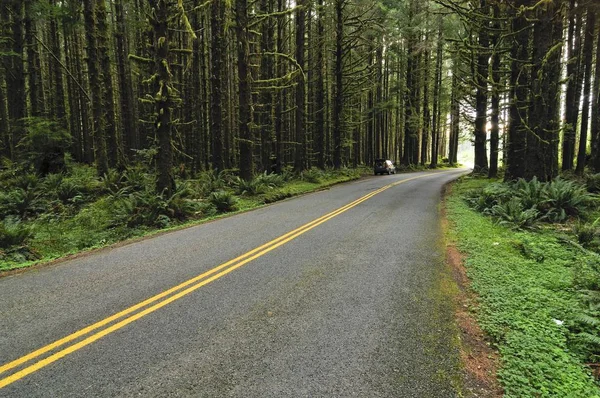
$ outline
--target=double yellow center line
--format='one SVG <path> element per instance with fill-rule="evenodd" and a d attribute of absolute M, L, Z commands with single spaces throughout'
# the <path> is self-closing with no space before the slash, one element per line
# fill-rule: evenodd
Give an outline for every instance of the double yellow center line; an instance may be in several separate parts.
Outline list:
<path fill-rule="evenodd" d="M 406 179 L 387 185 L 368 194 L 342 207 L 304 225 L 210 270 L 115 314 L 77 331 L 67 336 L 6 364 L 0 366 L 0 374 L 19 367 L 41 356 L 72 342 L 74 343 L 0 380 L 0 389 L 30 374 L 35 372 L 56 361 L 149 314 L 181 298 L 283 245 L 301 235 L 354 207 L 380 193 L 390 188 L 415 179 L 426 177 L 440 173 L 432 173 Z M 75 341 L 95 331 L 96 332 L 83 339 Z"/>

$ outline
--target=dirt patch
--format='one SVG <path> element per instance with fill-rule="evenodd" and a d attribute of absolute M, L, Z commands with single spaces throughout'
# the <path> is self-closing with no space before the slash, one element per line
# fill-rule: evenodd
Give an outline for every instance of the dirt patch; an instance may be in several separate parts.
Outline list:
<path fill-rule="evenodd" d="M 452 273 L 454 279 L 459 289 L 459 293 L 456 297 L 456 307 L 455 319 L 460 332 L 461 350 L 461 360 L 465 369 L 464 390 L 468 397 L 489 397 L 494 398 L 503 396 L 503 391 L 497 379 L 497 371 L 500 363 L 499 354 L 492 347 L 486 335 L 477 323 L 471 310 L 476 306 L 476 297 L 469 287 L 470 283 L 464 264 L 465 256 L 452 244 L 446 244 L 446 261 Z M 444 229 L 448 228 L 445 205 L 442 210 Z"/>

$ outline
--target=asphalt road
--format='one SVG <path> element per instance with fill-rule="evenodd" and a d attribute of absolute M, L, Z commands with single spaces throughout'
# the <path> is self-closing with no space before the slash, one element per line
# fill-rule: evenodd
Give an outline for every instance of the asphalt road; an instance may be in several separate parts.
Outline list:
<path fill-rule="evenodd" d="M 0 397 L 181 396 L 222 397 L 456 397 L 460 382 L 460 369 L 444 264 L 439 207 L 441 187 L 465 171 L 453 170 L 370 177 L 238 215 L 0 279 Z M 265 244 L 261 250 L 247 253 Z"/>

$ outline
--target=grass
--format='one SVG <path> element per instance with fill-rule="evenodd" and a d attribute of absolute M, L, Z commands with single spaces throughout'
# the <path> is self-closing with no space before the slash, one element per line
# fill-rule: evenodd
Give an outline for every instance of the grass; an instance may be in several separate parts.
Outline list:
<path fill-rule="evenodd" d="M 588 368 L 584 365 L 585 355 L 577 351 L 570 326 L 585 310 L 576 287 L 577 264 L 594 260 L 595 254 L 564 244 L 554 229 L 547 228 L 534 231 L 516 231 L 500 225 L 468 206 L 464 198 L 468 191 L 483 188 L 490 181 L 470 178 L 465 178 L 455 184 L 447 203 L 447 212 L 450 224 L 449 237 L 466 256 L 467 273 L 471 280 L 471 286 L 478 296 L 478 306 L 473 309 L 477 320 L 500 352 L 502 364 L 498 376 L 507 397 L 600 397 L 600 391 Z"/>
<path fill-rule="evenodd" d="M 53 209 L 19 220 L 17 225 L 21 230 L 12 227 L 0 231 L 0 238 L 4 237 L 7 242 L 19 242 L 6 247 L 0 247 L 0 272 L 28 267 L 88 250 L 99 248 L 130 239 L 144 237 L 164 231 L 182 228 L 255 208 L 287 198 L 322 189 L 343 182 L 353 180 L 370 173 L 370 169 L 349 169 L 321 171 L 316 170 L 309 172 L 310 178 L 289 175 L 285 181 L 281 178 L 274 179 L 264 175 L 256 176 L 264 188 L 252 193 L 238 193 L 233 181 L 230 186 L 227 177 L 209 176 L 210 182 L 198 182 L 202 187 L 183 194 L 169 209 L 159 208 L 159 215 L 149 220 L 130 217 L 138 210 L 139 202 L 128 200 L 134 193 L 138 193 L 142 187 L 128 182 L 120 192 L 117 182 L 118 177 L 111 178 L 107 177 L 97 180 L 91 167 L 75 167 L 67 178 L 51 178 L 38 182 L 33 176 L 31 180 L 41 186 L 54 184 L 64 186 L 64 181 L 77 180 L 79 190 L 87 193 L 81 201 L 74 204 L 70 197 L 78 198 L 83 197 L 78 191 L 62 202 L 58 199 L 51 202 Z M 181 206 L 193 204 L 193 211 L 187 210 L 189 216 L 178 218 L 170 215 Z M 141 215 L 148 214 L 147 208 L 142 208 Z M 151 204 L 165 206 L 165 202 L 161 202 Z M 143 176 L 138 176 L 135 180 L 143 180 Z M 117 206 L 124 203 L 130 206 Z M 128 175 L 130 181 L 134 176 Z M 116 180 L 112 184 L 109 179 Z"/>

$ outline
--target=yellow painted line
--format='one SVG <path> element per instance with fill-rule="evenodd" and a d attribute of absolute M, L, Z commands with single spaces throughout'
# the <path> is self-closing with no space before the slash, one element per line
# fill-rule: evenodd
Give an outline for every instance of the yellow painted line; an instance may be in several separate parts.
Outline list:
<path fill-rule="evenodd" d="M 145 316 L 173 302 L 210 283 L 279 247 L 301 235 L 378 194 L 390 188 L 409 181 L 438 174 L 438 172 L 405 179 L 385 186 L 370 193 L 348 204 L 256 248 L 244 254 L 226 262 L 206 272 L 102 320 L 4 365 L 0 366 L 0 373 L 12 369 L 89 333 L 131 313 L 170 295 L 171 296 L 78 342 L 51 355 L 5 378 L 0 380 L 0 389 L 52 363 Z M 186 289 L 182 289 L 199 281 L 200 282 Z M 178 293 L 171 295 L 180 289 Z"/>

